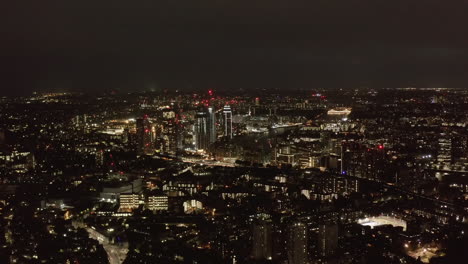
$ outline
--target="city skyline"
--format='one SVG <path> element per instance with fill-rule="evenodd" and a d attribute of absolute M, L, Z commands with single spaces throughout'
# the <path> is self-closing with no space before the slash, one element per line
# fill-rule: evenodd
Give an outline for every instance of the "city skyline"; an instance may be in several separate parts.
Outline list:
<path fill-rule="evenodd" d="M 26 1 L 0 3 L 0 264 L 155 264 L 453 264 L 468 262 L 468 69 L 467 1 L 419 0 L 200 0 Z"/>
<path fill-rule="evenodd" d="M 280 90 L 252 90 L 223 92 L 213 88 L 202 92 L 104 92 L 91 94 L 79 93 L 37 93 L 30 96 L 0 98 L 0 263 L 43 263 L 47 262 L 101 264 L 165 263 L 249 264 L 378 263 L 449 264 L 466 258 L 468 223 L 468 146 L 468 91 L 464 89 L 430 88 L 359 89 Z"/>

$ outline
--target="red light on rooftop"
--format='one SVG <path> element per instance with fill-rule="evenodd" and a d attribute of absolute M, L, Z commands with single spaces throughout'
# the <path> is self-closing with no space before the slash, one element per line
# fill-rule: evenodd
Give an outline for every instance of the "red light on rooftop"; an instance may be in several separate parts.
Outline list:
<path fill-rule="evenodd" d="M 383 149 L 385 147 L 383 145 L 379 145 L 378 147 L 379 149 Z"/>

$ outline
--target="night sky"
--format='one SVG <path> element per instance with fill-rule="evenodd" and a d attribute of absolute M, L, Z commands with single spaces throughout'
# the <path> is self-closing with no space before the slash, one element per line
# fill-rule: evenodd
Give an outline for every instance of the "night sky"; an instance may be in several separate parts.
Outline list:
<path fill-rule="evenodd" d="M 334 0 L 281 1 L 273 0 L 256 1 L 224 0 L 211 1 L 181 0 L 82 1 L 74 0 L 50 1 L 13 1 L 0 2 L 0 94 L 19 94 L 34 91 L 98 91 L 110 89 L 132 90 L 165 89 L 257 87 L 261 88 L 378 87 L 468 87 L 468 18 L 466 1 L 428 0 Z"/>

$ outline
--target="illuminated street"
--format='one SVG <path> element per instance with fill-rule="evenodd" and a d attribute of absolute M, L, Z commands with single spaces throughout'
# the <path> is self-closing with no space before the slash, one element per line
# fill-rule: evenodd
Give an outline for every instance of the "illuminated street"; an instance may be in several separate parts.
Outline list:
<path fill-rule="evenodd" d="M 125 259 L 128 249 L 123 247 L 111 244 L 108 241 L 104 236 L 95 230 L 91 228 L 86 228 L 87 232 L 89 233 L 90 237 L 96 240 L 101 244 L 102 244 L 108 255 L 109 261 L 110 264 L 121 264 Z"/>

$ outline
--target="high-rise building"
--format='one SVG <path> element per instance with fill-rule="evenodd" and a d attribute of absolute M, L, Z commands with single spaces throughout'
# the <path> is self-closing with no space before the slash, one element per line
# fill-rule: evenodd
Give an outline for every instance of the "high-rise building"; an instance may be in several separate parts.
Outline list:
<path fill-rule="evenodd" d="M 320 224 L 318 230 L 318 250 L 319 256 L 323 257 L 327 257 L 333 255 L 336 251 L 338 244 L 338 226 L 335 224 Z"/>
<path fill-rule="evenodd" d="M 208 112 L 203 109 L 197 112 L 195 118 L 194 130 L 195 142 L 195 148 L 198 150 L 206 150 L 208 147 L 210 143 L 209 124 L 209 119 Z"/>
<path fill-rule="evenodd" d="M 224 123 L 224 136 L 229 139 L 231 139 L 233 134 L 232 131 L 232 111 L 230 106 L 229 105 L 225 105 L 223 109 Z"/>
<path fill-rule="evenodd" d="M 147 116 L 142 117 L 144 118 L 139 118 L 136 120 L 137 140 L 137 151 L 139 155 L 146 154 L 151 154 L 153 150 L 152 142 L 151 137 L 151 128 L 150 123 Z"/>
<path fill-rule="evenodd" d="M 174 155 L 177 153 L 178 143 L 178 130 L 176 112 L 173 108 L 168 108 L 163 110 L 162 115 L 162 129 L 161 133 L 162 147 L 162 152 L 168 154 Z"/>
<path fill-rule="evenodd" d="M 216 120 L 215 111 L 213 107 L 211 106 L 209 107 L 208 108 L 208 125 L 209 143 L 211 144 L 215 142 L 217 138 L 216 125 Z"/>
<path fill-rule="evenodd" d="M 272 222 L 265 220 L 261 220 L 253 225 L 252 242 L 252 258 L 256 260 L 272 260 Z"/>
<path fill-rule="evenodd" d="M 288 240 L 288 245 L 287 249 L 288 257 L 289 264 L 303 264 L 308 263 L 308 253 L 307 249 L 308 247 L 307 227 L 304 223 L 296 222 L 291 225 L 289 229 Z"/>
<path fill-rule="evenodd" d="M 217 135 L 216 134 L 215 119 L 215 115 L 213 107 L 210 107 L 206 109 L 201 109 L 196 113 L 195 120 L 194 128 L 195 148 L 198 150 L 207 150 L 210 144 L 215 143 Z"/>

